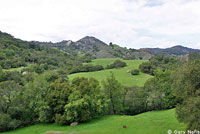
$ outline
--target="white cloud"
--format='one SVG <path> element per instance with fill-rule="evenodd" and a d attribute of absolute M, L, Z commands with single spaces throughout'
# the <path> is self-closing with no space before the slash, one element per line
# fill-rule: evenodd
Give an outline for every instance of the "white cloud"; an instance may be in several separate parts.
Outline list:
<path fill-rule="evenodd" d="M 16 37 L 26 40 L 55 41 L 68 40 L 68 39 L 77 40 L 87 35 L 94 36 L 108 43 L 111 42 L 119 44 L 123 46 L 135 48 L 146 47 L 167 47 L 179 44 L 185 45 L 189 47 L 197 47 L 198 42 L 200 42 L 200 38 L 196 40 L 196 36 L 192 38 L 188 35 L 199 35 L 200 33 L 200 0 L 192 0 L 188 1 L 184 0 L 151 0 L 153 1 L 145 0 L 16 0 L 0 0 L 0 30 L 12 34 Z M 177 39 L 169 38 L 173 36 Z M 184 41 L 181 40 L 184 35 Z"/>

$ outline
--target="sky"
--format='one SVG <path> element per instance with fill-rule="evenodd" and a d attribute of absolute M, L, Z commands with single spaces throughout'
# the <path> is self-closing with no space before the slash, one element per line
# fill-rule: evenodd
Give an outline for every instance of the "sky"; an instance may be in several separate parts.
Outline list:
<path fill-rule="evenodd" d="M 76 41 L 86 36 L 93 36 L 107 43 L 111 42 L 127 48 L 137 48 L 155 47 L 164 48 L 171 47 L 175 45 L 182 45 L 188 47 L 200 49 L 200 0 L 0 0 L 0 31 L 9 33 L 18 38 L 29 41 L 33 40 L 58 42 L 64 40 L 71 40 Z"/>

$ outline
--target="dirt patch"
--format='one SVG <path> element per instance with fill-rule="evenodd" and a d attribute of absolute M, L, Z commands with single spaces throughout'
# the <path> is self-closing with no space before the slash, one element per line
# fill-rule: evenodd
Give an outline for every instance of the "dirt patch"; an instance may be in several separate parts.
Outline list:
<path fill-rule="evenodd" d="M 45 134 L 61 134 L 63 132 L 59 131 L 49 131 L 45 132 Z"/>
<path fill-rule="evenodd" d="M 71 131 L 66 134 L 79 134 L 80 132 L 83 133 L 88 133 L 90 131 L 84 130 L 79 131 L 73 130 L 75 131 Z"/>

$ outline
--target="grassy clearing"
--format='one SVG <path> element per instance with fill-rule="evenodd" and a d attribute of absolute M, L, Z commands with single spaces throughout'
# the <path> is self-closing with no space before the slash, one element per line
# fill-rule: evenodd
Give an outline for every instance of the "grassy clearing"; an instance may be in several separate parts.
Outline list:
<path fill-rule="evenodd" d="M 134 116 L 127 116 L 115 115 L 105 116 L 98 119 L 93 120 L 87 123 L 82 123 L 75 127 L 67 126 L 61 126 L 53 124 L 39 124 L 28 127 L 23 128 L 12 131 L 7 132 L 1 134 L 45 134 L 45 132 L 50 131 L 60 131 L 64 134 L 166 134 L 169 129 L 173 131 L 176 130 L 182 130 L 186 129 L 184 124 L 179 124 L 175 116 L 175 109 L 171 109 L 171 110 L 160 111 L 148 112 Z M 127 128 L 122 128 L 123 124 L 127 126 Z"/>
<path fill-rule="evenodd" d="M 13 68 L 7 69 L 3 69 L 3 71 L 16 71 L 20 72 L 26 67 L 21 67 L 17 68 Z"/>
<path fill-rule="evenodd" d="M 27 68 L 33 65 L 34 64 L 29 64 L 25 67 L 13 68 L 7 69 L 3 69 L 3 71 L 16 71 L 20 72 L 25 68 Z"/>
<path fill-rule="evenodd" d="M 137 69 L 142 62 L 144 62 L 144 60 L 122 60 L 125 61 L 127 64 L 127 66 L 123 68 L 117 69 L 111 69 L 99 71 L 93 72 L 79 73 L 73 74 L 68 76 L 70 81 L 74 79 L 76 77 L 87 77 L 87 78 L 91 77 L 96 78 L 99 82 L 103 82 L 101 81 L 104 80 L 109 76 L 111 71 L 113 72 L 117 80 L 122 84 L 126 86 L 138 86 L 142 87 L 147 79 L 151 77 L 150 75 L 145 74 L 141 72 L 139 73 L 141 74 L 133 76 L 129 73 L 127 73 L 128 70 Z M 109 58 L 105 59 L 98 59 L 94 60 L 89 64 L 100 65 L 105 66 L 114 62 L 114 61 L 119 58 Z"/>
<path fill-rule="evenodd" d="M 99 65 L 103 65 L 101 66 L 105 67 L 109 64 L 113 63 L 114 61 L 120 59 L 118 60 L 123 60 L 119 58 L 104 58 L 102 59 L 96 59 L 94 60 L 90 63 L 84 63 L 87 64 Z"/>

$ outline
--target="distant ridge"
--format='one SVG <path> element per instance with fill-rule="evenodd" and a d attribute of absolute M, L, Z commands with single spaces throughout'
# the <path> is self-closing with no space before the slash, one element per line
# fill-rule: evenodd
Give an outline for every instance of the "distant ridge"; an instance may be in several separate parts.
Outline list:
<path fill-rule="evenodd" d="M 34 43 L 44 46 L 54 47 L 57 48 L 61 49 L 70 53 L 79 54 L 88 54 L 92 56 L 94 58 L 113 58 L 117 57 L 125 59 L 142 59 L 146 60 L 150 58 L 152 56 L 151 54 L 133 49 L 128 49 L 124 47 L 121 47 L 118 45 L 110 43 L 109 45 L 102 41 L 92 36 L 85 36 L 85 37 L 75 42 L 71 41 L 72 40 L 57 42 L 58 43 L 46 42 L 42 42 L 34 41 Z"/>
<path fill-rule="evenodd" d="M 59 42 L 55 43 L 49 42 L 42 42 L 34 41 L 36 44 L 49 46 L 51 47 L 55 47 L 61 49 L 65 51 L 72 52 L 78 54 L 87 54 L 91 55 L 95 58 L 112 58 L 117 57 L 127 59 L 148 59 L 153 55 L 161 54 L 166 55 L 181 56 L 193 53 L 195 52 L 200 53 L 200 50 L 198 49 L 194 49 L 182 46 L 183 45 L 178 45 L 168 48 L 162 49 L 164 48 L 142 48 L 138 50 L 134 49 L 128 49 L 124 47 L 121 47 L 118 45 L 110 43 L 109 45 L 102 41 L 92 36 L 85 36 L 85 37 L 75 42 L 74 42 L 70 40 L 66 40 Z"/>
<path fill-rule="evenodd" d="M 200 50 L 198 49 L 194 49 L 186 47 L 180 45 L 176 45 L 178 46 L 174 46 L 169 48 L 164 49 L 158 48 L 141 48 L 140 51 L 142 51 L 152 54 L 157 54 L 172 55 L 176 55 L 174 56 L 183 55 L 190 54 L 195 52 L 200 53 Z"/>

